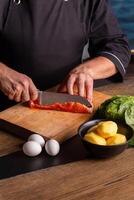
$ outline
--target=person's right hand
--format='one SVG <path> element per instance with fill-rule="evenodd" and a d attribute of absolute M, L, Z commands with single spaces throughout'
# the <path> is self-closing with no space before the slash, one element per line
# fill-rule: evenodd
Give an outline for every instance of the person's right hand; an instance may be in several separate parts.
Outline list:
<path fill-rule="evenodd" d="M 23 101 L 36 100 L 38 96 L 37 88 L 36 87 L 31 79 L 32 78 L 30 78 L 24 74 L 18 72 L 8 67 L 3 64 L 0 64 L 0 89 L 10 100 L 14 100 L 17 102 Z"/>

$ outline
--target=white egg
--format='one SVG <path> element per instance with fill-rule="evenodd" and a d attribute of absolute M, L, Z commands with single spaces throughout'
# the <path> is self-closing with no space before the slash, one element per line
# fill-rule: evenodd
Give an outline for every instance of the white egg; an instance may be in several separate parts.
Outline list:
<path fill-rule="evenodd" d="M 42 149 L 40 144 L 34 141 L 30 141 L 26 142 L 23 146 L 23 152 L 27 155 L 31 157 L 33 157 L 39 155 L 41 153 Z"/>
<path fill-rule="evenodd" d="M 60 147 L 59 143 L 55 140 L 53 139 L 49 139 L 51 140 L 46 141 L 45 148 L 46 152 L 50 155 L 52 156 L 56 156 L 59 152 L 60 151 Z"/>
<path fill-rule="evenodd" d="M 37 134 L 33 134 L 29 136 L 28 141 L 35 141 L 41 145 L 42 148 L 45 144 L 45 141 L 43 137 Z"/>

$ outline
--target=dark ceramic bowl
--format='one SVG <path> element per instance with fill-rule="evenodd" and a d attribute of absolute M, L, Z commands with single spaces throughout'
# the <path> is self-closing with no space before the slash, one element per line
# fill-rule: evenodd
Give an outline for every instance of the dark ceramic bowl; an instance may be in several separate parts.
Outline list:
<path fill-rule="evenodd" d="M 128 147 L 128 141 L 129 141 L 134 137 L 134 133 L 132 129 L 128 126 L 122 123 L 116 122 L 118 126 L 118 132 L 125 135 L 127 139 L 127 142 L 122 144 L 116 145 L 102 146 L 104 145 L 97 145 L 84 140 L 83 138 L 84 136 L 91 127 L 96 125 L 100 122 L 102 121 L 106 121 L 107 120 L 97 119 L 95 120 L 89 121 L 81 125 L 78 130 L 78 133 L 80 137 L 83 144 L 87 150 L 92 156 L 105 158 L 109 157 L 114 156 L 121 153 L 122 152 Z"/>

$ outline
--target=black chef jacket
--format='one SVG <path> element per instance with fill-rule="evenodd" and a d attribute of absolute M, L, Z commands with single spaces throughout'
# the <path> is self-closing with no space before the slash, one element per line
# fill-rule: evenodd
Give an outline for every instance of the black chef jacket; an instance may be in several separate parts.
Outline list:
<path fill-rule="evenodd" d="M 0 61 L 12 68 L 31 77 L 37 88 L 43 90 L 55 85 L 62 81 L 70 71 L 81 63 L 83 48 L 88 41 L 89 49 L 89 54 L 91 58 L 101 55 L 111 60 L 116 66 L 118 70 L 118 75 L 113 78 L 121 79 L 124 75 L 130 58 L 128 43 L 124 35 L 121 31 L 115 18 L 106 0 L 30 0 L 0 0 Z M 2 99 L 2 94 L 0 98 Z"/>

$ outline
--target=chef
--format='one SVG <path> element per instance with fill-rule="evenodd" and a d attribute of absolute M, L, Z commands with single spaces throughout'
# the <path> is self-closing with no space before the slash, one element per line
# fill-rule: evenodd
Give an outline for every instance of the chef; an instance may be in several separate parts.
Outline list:
<path fill-rule="evenodd" d="M 121 31 L 109 5 L 106 0 L 23 0 L 1 0 L 0 5 L 0 109 L 10 106 L 12 102 L 29 101 L 30 99 L 35 100 L 38 95 L 37 89 L 45 90 L 54 86 L 60 83 L 59 92 L 65 91 L 71 94 L 74 94 L 74 84 L 76 88 L 77 86 L 78 94 L 82 96 L 86 95 L 87 99 L 92 102 L 93 85 L 95 80 L 109 78 L 118 81 L 123 80 L 130 58 L 128 43 L 124 35 Z M 82 55 L 84 47 L 88 43 L 89 60 L 82 61 Z"/>

